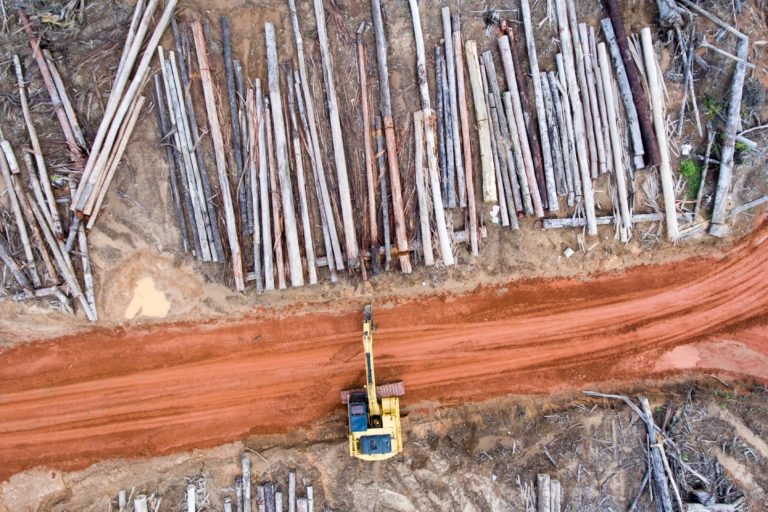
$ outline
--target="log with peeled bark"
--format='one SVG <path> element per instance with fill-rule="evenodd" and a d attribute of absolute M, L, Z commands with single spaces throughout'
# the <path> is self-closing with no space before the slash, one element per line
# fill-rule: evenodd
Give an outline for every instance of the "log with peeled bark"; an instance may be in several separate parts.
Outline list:
<path fill-rule="evenodd" d="M 594 72 L 593 60 L 598 57 L 592 54 L 590 49 L 589 32 L 586 23 L 581 23 L 578 27 L 580 35 L 580 43 L 582 46 L 582 55 L 584 62 L 584 68 L 588 94 L 587 95 L 590 105 L 591 119 L 595 142 L 596 150 L 596 158 L 600 173 L 604 173 L 607 169 L 605 149 L 605 142 L 601 116 L 598 104 L 596 78 Z"/>
<path fill-rule="evenodd" d="M 389 271 L 391 263 L 391 243 L 389 213 L 389 196 L 387 182 L 387 170 L 385 160 L 385 149 L 380 116 L 376 116 L 375 121 L 376 153 L 376 157 L 379 180 L 380 199 L 381 209 L 381 220 L 383 239 L 385 254 L 385 270 Z"/>
<path fill-rule="evenodd" d="M 541 146 L 538 135 L 538 120 L 530 112 L 530 104 L 526 76 L 522 65 L 514 32 L 510 29 L 510 24 L 506 22 L 502 22 L 502 29 L 506 34 L 508 38 L 511 57 L 514 68 L 517 90 L 519 94 L 524 129 L 527 137 L 530 156 L 536 179 L 538 185 L 537 190 L 539 192 L 544 189 L 544 175 L 542 159 Z"/>
<path fill-rule="evenodd" d="M 424 112 L 424 128 L 429 178 L 429 182 L 431 186 L 433 212 L 434 210 L 435 223 L 442 261 L 445 266 L 452 266 L 455 262 L 451 242 L 440 190 L 440 182 L 439 171 L 436 164 L 436 159 L 434 143 L 434 138 L 430 146 L 430 133 L 434 135 L 435 131 L 436 118 L 434 110 L 428 110 Z"/>
<path fill-rule="evenodd" d="M 374 181 L 374 156 L 368 99 L 366 61 L 362 30 L 366 27 L 364 22 L 356 34 L 359 82 L 360 81 L 361 112 L 363 123 L 363 130 L 365 165 L 366 184 L 368 204 L 368 220 L 370 235 L 370 245 L 372 253 L 377 255 L 379 246 L 376 203 L 375 195 L 376 185 Z M 373 273 L 377 274 L 379 269 L 378 258 L 372 258 L 371 263 Z"/>
<path fill-rule="evenodd" d="M 601 166 L 601 172 L 610 172 L 612 169 L 612 154 L 610 146 L 607 142 L 607 118 L 604 89 L 602 85 L 602 75 L 603 71 L 599 65 L 597 55 L 597 47 L 594 27 L 590 26 L 588 29 L 588 39 L 593 70 L 593 75 L 595 79 L 595 86 L 597 94 L 598 107 L 598 111 L 600 115 L 600 125 L 602 130 L 603 148 L 605 153 L 604 170 Z"/>
<path fill-rule="evenodd" d="M 26 125 L 32 147 L 35 160 L 39 175 L 38 179 L 46 198 L 46 208 L 52 221 L 52 227 L 56 237 L 62 239 L 64 235 L 60 217 L 56 204 L 56 199 L 51 186 L 50 180 L 37 133 L 36 129 L 32 121 L 27 96 L 26 87 L 20 61 L 18 55 L 14 55 L 13 60 L 17 81 L 20 101 L 23 115 Z"/>
<path fill-rule="evenodd" d="M 464 164 L 461 150 L 460 117 L 458 103 L 456 60 L 452 32 L 450 8 L 446 6 L 441 9 L 446 65 L 446 75 L 449 93 L 448 101 L 449 105 L 455 171 L 458 187 L 457 191 L 459 204 L 461 208 L 467 207 L 467 201 Z M 457 70 L 463 74 L 462 69 Z"/>
<path fill-rule="evenodd" d="M 314 11 L 316 22 L 321 58 L 321 62 L 326 93 L 333 151 L 337 175 L 337 181 L 345 240 L 347 263 L 348 267 L 355 269 L 358 265 L 358 246 L 351 199 L 347 166 L 345 152 L 345 143 L 341 128 L 335 84 L 333 73 L 333 66 L 328 41 L 323 4 L 322 0 L 313 0 Z"/>
<path fill-rule="evenodd" d="M 610 52 L 617 83 L 624 106 L 624 110 L 629 128 L 629 133 L 632 144 L 633 162 L 635 167 L 639 169 L 645 167 L 645 152 L 644 141 L 639 120 L 639 115 L 633 97 L 633 93 L 628 76 L 627 67 L 624 63 L 622 56 L 610 18 L 605 18 L 601 20 L 601 26 Z"/>
<path fill-rule="evenodd" d="M 632 222 L 627 195 L 626 177 L 623 162 L 622 141 L 617 122 L 617 114 L 615 110 L 615 102 L 609 76 L 603 75 L 606 98 L 609 136 L 614 158 L 614 174 L 618 197 L 621 221 L 617 222 L 621 242 L 627 242 L 631 234 Z M 601 67 L 608 67 L 608 58 L 605 43 L 599 43 L 598 48 L 598 57 Z"/>
<path fill-rule="evenodd" d="M 247 91 L 246 102 L 247 122 L 247 143 L 248 147 L 247 170 L 249 177 L 251 208 L 254 216 L 251 234 L 252 238 L 252 251 L 257 293 L 263 293 L 263 278 L 261 257 L 262 251 L 261 243 L 260 198 L 258 174 L 259 162 L 261 158 L 259 151 L 259 133 L 262 129 L 261 113 L 258 109 L 257 104 L 256 93 L 250 86 Z"/>
<path fill-rule="evenodd" d="M 513 146 L 518 147 L 521 154 L 523 174 L 520 178 L 526 214 L 530 215 L 535 213 L 538 218 L 544 216 L 540 192 L 535 172 L 536 167 L 533 152 L 539 150 L 531 147 L 528 135 L 527 118 L 525 113 L 522 90 L 519 86 L 517 63 L 512 54 L 511 35 L 498 37 L 498 43 L 509 94 L 510 108 L 506 108 L 507 99 L 504 99 L 508 122 L 511 128 L 510 133 Z"/>
<path fill-rule="evenodd" d="M 518 166 L 519 154 L 519 148 L 510 142 L 510 132 L 502 100 L 493 58 L 491 51 L 485 51 L 482 57 L 486 78 L 488 101 L 490 109 L 493 131 L 495 136 L 502 180 L 505 192 L 510 192 L 511 196 L 507 197 L 507 204 L 510 216 L 516 219 L 510 219 L 510 223 L 513 229 L 517 229 L 517 211 L 523 211 L 521 186 L 517 176 L 524 178 L 522 167 Z"/>
<path fill-rule="evenodd" d="M 632 56 L 624 26 L 622 15 L 617 0 L 605 0 L 618 47 L 624 64 L 638 118 L 642 139 L 646 166 L 657 166 L 660 161 L 659 144 L 653 133 L 653 127 L 647 98 L 636 66 Z"/>
<path fill-rule="evenodd" d="M 420 235 L 422 244 L 423 259 L 426 266 L 430 266 L 434 265 L 434 256 L 432 244 L 430 224 L 430 213 L 429 200 L 426 190 L 427 185 L 425 172 L 424 145 L 424 118 L 423 111 L 418 111 L 413 113 L 414 131 L 415 177 L 415 182 L 419 214 Z"/>
<path fill-rule="evenodd" d="M 576 203 L 580 203 L 582 196 L 581 176 L 578 160 L 573 156 L 576 154 L 575 143 L 575 134 L 573 124 L 573 118 L 571 114 L 570 101 L 567 93 L 566 80 L 562 54 L 558 53 L 556 56 L 557 78 L 557 87 L 560 94 L 567 141 L 567 147 L 564 151 L 564 155 L 570 156 L 565 161 L 567 168 L 566 172 L 571 176 Z"/>
<path fill-rule="evenodd" d="M 408 240 L 406 229 L 399 165 L 397 159 L 397 148 L 394 125 L 392 116 L 387 57 L 387 46 L 382 17 L 380 0 L 371 0 L 372 17 L 375 35 L 380 97 L 380 109 L 386 146 L 386 154 L 390 180 L 395 237 L 401 271 L 406 274 L 411 273 L 412 268 L 408 251 Z"/>
<path fill-rule="evenodd" d="M 309 88 L 309 78 L 307 73 L 303 47 L 303 40 L 298 21 L 298 16 L 294 0 L 288 0 L 298 59 L 298 73 L 301 92 L 297 97 L 300 113 L 306 111 L 306 123 L 302 114 L 302 122 L 308 126 L 309 134 L 307 138 L 308 149 L 312 163 L 316 186 L 319 191 L 318 200 L 321 219 L 325 219 L 324 233 L 330 241 L 330 247 L 334 260 L 334 264 L 330 266 L 332 282 L 335 282 L 335 268 L 344 269 L 343 257 L 329 195 L 322 150 L 321 152 L 314 101 Z"/>
<path fill-rule="evenodd" d="M 723 237 L 728 234 L 728 226 L 725 224 L 734 164 L 736 134 L 741 124 L 741 102 L 746 74 L 749 43 L 747 36 L 737 42 L 737 56 L 740 60 L 736 64 L 732 82 L 727 118 L 723 133 L 723 142 L 720 157 L 720 164 L 709 233 L 714 236 Z"/>
<path fill-rule="evenodd" d="M 551 512 L 550 482 L 550 476 L 545 474 L 537 474 L 537 512 Z"/>
<path fill-rule="evenodd" d="M 574 60 L 578 82 L 578 93 L 580 96 L 589 158 L 588 161 L 592 178 L 597 180 L 598 174 L 598 161 L 593 124 L 592 112 L 589 95 L 589 88 L 586 77 L 584 61 L 584 54 L 578 27 L 576 16 L 574 0 L 566 0 L 569 31 L 572 38 L 572 46 L 574 53 Z"/>
<path fill-rule="evenodd" d="M 297 228 L 292 186 L 289 172 L 288 147 L 286 132 L 286 124 L 282 104 L 274 25 L 265 22 L 265 36 L 267 52 L 268 76 L 268 85 L 271 108 L 276 170 L 279 183 L 284 228 L 291 286 L 299 287 L 304 285 L 304 280 Z"/>
<path fill-rule="evenodd" d="M 483 92 L 487 107 L 487 115 L 490 121 L 489 128 L 491 144 L 491 148 L 497 188 L 497 193 L 502 227 L 506 227 L 510 225 L 509 212 L 511 208 L 514 212 L 514 206 L 509 204 L 512 200 L 509 186 L 505 187 L 505 182 L 504 177 L 508 170 L 505 168 L 506 160 L 502 160 L 503 156 L 500 156 L 499 141 L 498 131 L 496 127 L 498 121 L 494 124 L 494 116 L 495 108 L 493 104 L 493 98 L 489 95 L 485 65 L 481 63 L 481 74 L 483 85 Z"/>
<path fill-rule="evenodd" d="M 268 161 L 269 189 L 269 197 L 272 207 L 272 215 L 273 245 L 270 249 L 274 251 L 275 265 L 277 276 L 278 290 L 286 289 L 285 273 L 283 253 L 281 210 L 280 194 L 278 184 L 272 124 L 274 119 L 271 115 L 271 106 L 269 98 L 265 96 L 266 142 Z"/>
<path fill-rule="evenodd" d="M 551 142 L 552 152 L 552 157 L 555 173 L 555 182 L 552 186 L 556 186 L 556 196 L 567 195 L 565 183 L 565 171 L 563 165 L 562 149 L 559 143 L 560 139 L 559 125 L 551 90 L 547 73 L 541 73 L 540 77 L 541 81 L 548 127 Z"/>
<path fill-rule="evenodd" d="M 38 272 L 27 229 L 19 198 L 15 190 L 15 186 L 16 176 L 11 176 L 11 167 L 7 161 L 6 156 L 10 153 L 15 165 L 15 172 L 19 173 L 18 163 L 16 161 L 9 143 L 4 140 L 1 144 L 3 154 L 0 154 L 0 168 L 11 208 L 22 245 L 24 254 L 26 261 L 26 266 L 34 287 L 39 289 L 42 285 Z"/>
<path fill-rule="evenodd" d="M 494 202 L 498 200 L 496 179 L 492 153 L 490 128 L 488 113 L 482 81 L 476 43 L 470 39 L 465 44 L 467 67 L 474 100 L 474 106 L 479 142 L 479 147 L 482 178 L 483 202 Z"/>
<path fill-rule="evenodd" d="M 563 113 L 563 107 L 558 86 L 558 80 L 555 72 L 551 71 L 547 73 L 547 82 L 554 105 L 554 113 L 558 131 L 559 139 L 553 146 L 559 146 L 555 151 L 556 155 L 559 155 L 563 173 L 564 185 L 564 191 L 567 197 L 567 206 L 572 207 L 575 203 L 575 197 L 573 179 L 570 167 L 570 163 L 571 157 L 568 151 L 568 138 L 566 125 Z"/>
<path fill-rule="evenodd" d="M 236 226 L 236 222 L 230 185 L 226 167 L 226 156 L 221 128 L 219 120 L 206 44 L 201 22 L 192 22 L 192 29 L 203 90 L 208 119 L 209 128 L 214 149 L 214 154 L 219 182 L 219 191 L 225 214 L 225 220 L 236 291 L 244 291 L 245 287 L 242 262 L 242 256 Z M 174 5 L 176 0 L 170 0 Z"/>
<path fill-rule="evenodd" d="M 475 197 L 473 164 L 471 151 L 469 121 L 469 112 L 467 103 L 464 73 L 464 63 L 463 46 L 460 28 L 460 19 L 457 13 L 454 19 L 453 26 L 453 44 L 456 63 L 456 84 L 458 105 L 461 129 L 463 167 L 466 174 L 465 181 L 467 201 L 467 214 L 470 233 L 470 249 L 473 256 L 477 256 L 479 252 L 478 234 L 478 226 Z"/>
<path fill-rule="evenodd" d="M 300 212 L 302 224 L 302 231 L 307 265 L 309 284 L 313 285 L 318 283 L 316 267 L 314 245 L 310 220 L 306 186 L 306 181 L 299 134 L 292 83 L 293 73 L 288 65 L 286 72 L 287 81 L 288 101 L 290 113 L 291 126 L 290 130 L 294 157 L 294 169 L 296 176 L 296 184 L 298 191 Z"/>
<path fill-rule="evenodd" d="M 270 124 L 269 113 L 265 108 L 266 99 L 264 98 L 260 79 L 255 79 L 254 84 L 257 119 L 259 123 L 257 136 L 258 146 L 258 165 L 259 199 L 261 211 L 262 258 L 264 269 L 264 291 L 270 291 L 275 289 L 274 264 L 270 207 L 269 166 L 269 158 L 268 147 L 272 142 L 267 143 L 267 132 Z"/>
<path fill-rule="evenodd" d="M 555 0 L 563 61 L 568 94 L 573 112 L 573 127 L 576 156 L 580 173 L 584 204 L 587 221 L 587 234 L 591 236 L 597 235 L 597 230 L 595 222 L 595 205 L 587 153 L 585 133 L 584 116 L 575 69 L 573 48 L 564 0 Z"/>
<path fill-rule="evenodd" d="M 647 27 L 641 31 L 641 38 L 646 65 L 647 81 L 650 89 L 655 133 L 658 140 L 658 147 L 660 151 L 660 163 L 659 167 L 666 220 L 668 238 L 674 242 L 679 236 L 675 198 L 674 184 L 670 162 L 669 148 L 667 138 L 664 108 L 665 103 L 661 90 L 657 64 L 651 34 L 651 29 Z"/>
<path fill-rule="evenodd" d="M 534 28 L 531 18 L 530 6 L 528 0 L 521 0 L 521 14 L 523 21 L 534 94 L 534 101 L 539 131 L 539 140 L 541 148 L 544 178 L 543 182 L 539 180 L 539 189 L 541 197 L 542 206 L 552 211 L 558 210 L 557 198 L 547 197 L 542 191 L 551 189 L 550 184 L 554 182 L 549 136 L 546 125 L 546 120 L 540 80 L 538 78 L 540 74 L 535 44 Z M 548 203 L 550 199 L 554 199 L 553 204 Z"/>
<path fill-rule="evenodd" d="M 73 212 L 85 210 L 86 206 L 93 207 L 94 193 L 98 194 L 98 190 L 93 191 L 96 183 L 101 180 L 101 174 L 107 170 L 113 147 L 124 120 L 144 85 L 151 61 L 157 47 L 171 19 L 177 0 L 168 0 L 149 41 L 144 44 L 143 37 L 149 26 L 157 1 L 151 0 L 145 12 L 135 38 L 129 50 L 130 56 L 126 59 L 125 66 L 115 80 L 115 84 L 106 108 L 82 176 L 70 208 Z M 133 64 L 142 46 L 145 50 L 139 63 L 133 70 Z M 129 76 L 134 76 L 129 86 L 125 89 Z"/>

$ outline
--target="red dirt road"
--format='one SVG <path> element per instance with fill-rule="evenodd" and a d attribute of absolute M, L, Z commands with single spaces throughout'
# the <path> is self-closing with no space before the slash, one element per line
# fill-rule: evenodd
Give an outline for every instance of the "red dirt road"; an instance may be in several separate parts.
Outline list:
<path fill-rule="evenodd" d="M 251 434 L 282 431 L 312 423 L 338 409 L 338 391 L 363 382 L 359 310 L 342 313 L 244 321 L 233 323 L 176 325 L 94 331 L 89 334 L 20 346 L 0 353 L 0 481 L 19 471 L 40 465 L 73 470 L 102 459 L 123 456 L 149 456 L 226 442 Z M 378 380 L 403 379 L 406 389 L 405 405 L 426 401 L 452 402 L 488 398 L 495 395 L 579 388 L 591 384 L 624 381 L 654 374 L 652 361 L 664 350 L 719 337 L 738 341 L 744 332 L 744 343 L 762 357 L 768 354 L 768 223 L 764 223 L 721 260 L 702 259 L 635 269 L 620 275 L 602 275 L 585 282 L 573 280 L 533 280 L 486 288 L 461 296 L 436 296 L 374 309 Z"/>

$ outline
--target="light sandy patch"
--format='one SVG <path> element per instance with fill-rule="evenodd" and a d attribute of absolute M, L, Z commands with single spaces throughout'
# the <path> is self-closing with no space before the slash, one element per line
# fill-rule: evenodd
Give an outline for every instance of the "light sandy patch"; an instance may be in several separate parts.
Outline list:
<path fill-rule="evenodd" d="M 162 318 L 166 317 L 170 309 L 171 304 L 165 293 L 157 289 L 154 280 L 150 277 L 143 277 L 137 281 L 135 288 L 133 297 L 125 312 L 125 318 L 129 320 L 134 318 L 140 314 L 147 317 Z"/>

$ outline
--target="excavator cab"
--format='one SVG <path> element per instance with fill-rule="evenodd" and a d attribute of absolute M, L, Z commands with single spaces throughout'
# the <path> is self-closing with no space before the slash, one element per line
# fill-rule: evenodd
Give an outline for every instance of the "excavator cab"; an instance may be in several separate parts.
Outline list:
<path fill-rule="evenodd" d="M 373 362 L 372 341 L 372 319 L 371 308 L 368 304 L 364 309 L 363 340 L 366 368 L 366 384 L 364 389 L 341 392 L 341 402 L 347 405 L 350 455 L 365 460 L 383 460 L 402 452 L 402 437 L 400 428 L 399 399 L 404 393 L 403 382 L 376 386 Z"/>

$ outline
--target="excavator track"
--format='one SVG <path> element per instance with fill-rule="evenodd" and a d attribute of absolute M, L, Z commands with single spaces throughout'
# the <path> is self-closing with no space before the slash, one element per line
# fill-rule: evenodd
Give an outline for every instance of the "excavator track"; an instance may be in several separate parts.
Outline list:
<path fill-rule="evenodd" d="M 377 398 L 397 397 L 402 397 L 405 393 L 404 383 L 400 382 L 391 383 L 379 385 L 376 388 Z M 364 393 L 366 392 L 364 388 L 357 388 L 359 389 L 345 390 L 340 392 L 341 403 L 345 405 L 348 403 L 349 396 L 354 393 Z"/>

